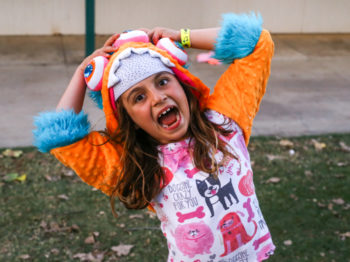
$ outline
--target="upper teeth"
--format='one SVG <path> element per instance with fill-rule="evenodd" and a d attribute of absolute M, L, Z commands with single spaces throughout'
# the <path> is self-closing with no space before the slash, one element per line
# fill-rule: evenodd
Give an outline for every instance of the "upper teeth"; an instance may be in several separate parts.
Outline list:
<path fill-rule="evenodd" d="M 159 118 L 164 115 L 171 111 L 171 108 L 168 108 L 168 109 L 162 112 L 159 116 Z"/>

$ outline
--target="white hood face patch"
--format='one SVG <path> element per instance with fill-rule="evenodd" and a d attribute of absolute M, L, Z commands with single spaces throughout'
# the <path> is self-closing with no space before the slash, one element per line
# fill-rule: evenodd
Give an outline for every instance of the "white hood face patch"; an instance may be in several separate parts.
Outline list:
<path fill-rule="evenodd" d="M 173 74 L 171 67 L 175 67 L 175 64 L 173 63 L 167 58 L 155 51 L 147 48 L 139 48 L 129 47 L 121 52 L 114 60 L 109 73 L 108 78 L 108 83 L 107 87 L 112 88 L 116 87 L 114 92 L 115 94 L 115 100 L 123 93 L 128 89 L 135 84 L 152 75 L 159 72 L 165 71 Z"/>

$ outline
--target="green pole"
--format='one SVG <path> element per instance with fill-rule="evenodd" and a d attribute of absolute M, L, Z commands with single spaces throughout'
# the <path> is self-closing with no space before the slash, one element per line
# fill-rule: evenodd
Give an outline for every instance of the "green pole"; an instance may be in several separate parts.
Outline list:
<path fill-rule="evenodd" d="M 94 51 L 95 47 L 95 0 L 85 0 L 85 51 L 85 56 L 89 55 Z"/>

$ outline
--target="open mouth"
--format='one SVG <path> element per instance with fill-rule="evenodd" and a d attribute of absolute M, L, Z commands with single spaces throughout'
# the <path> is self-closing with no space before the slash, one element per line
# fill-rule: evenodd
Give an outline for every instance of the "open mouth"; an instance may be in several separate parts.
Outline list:
<path fill-rule="evenodd" d="M 158 116 L 158 122 L 163 128 L 168 129 L 172 129 L 177 127 L 180 123 L 180 115 L 178 110 L 177 107 L 173 106 L 171 106 L 164 109 Z"/>

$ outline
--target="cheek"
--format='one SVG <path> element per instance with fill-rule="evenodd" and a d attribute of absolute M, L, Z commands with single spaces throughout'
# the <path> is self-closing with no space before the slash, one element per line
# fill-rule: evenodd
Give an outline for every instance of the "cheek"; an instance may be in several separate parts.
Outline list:
<path fill-rule="evenodd" d="M 130 117 L 133 121 L 136 124 L 140 127 L 145 130 L 149 124 L 150 122 L 151 124 L 150 113 L 148 109 L 147 111 L 147 107 L 137 106 L 134 107 L 128 110 L 127 111 Z"/>

